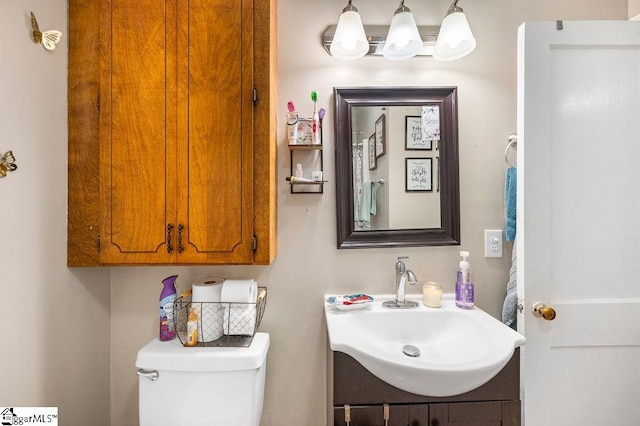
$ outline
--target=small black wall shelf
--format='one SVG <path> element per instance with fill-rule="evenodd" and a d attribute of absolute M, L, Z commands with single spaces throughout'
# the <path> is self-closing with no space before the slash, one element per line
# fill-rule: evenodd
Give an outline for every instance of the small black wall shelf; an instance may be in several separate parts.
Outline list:
<path fill-rule="evenodd" d="M 319 125 L 320 144 L 314 144 L 311 137 L 307 135 L 308 131 L 307 129 L 310 125 L 312 119 L 299 119 L 298 142 L 302 143 L 288 145 L 290 152 L 290 173 L 289 177 L 294 176 L 295 168 L 295 164 L 299 163 L 304 166 L 304 178 L 311 179 L 311 171 L 319 171 L 322 175 L 321 179 L 310 182 L 301 182 L 289 181 L 291 194 L 308 193 L 323 193 L 324 184 L 328 181 L 324 180 L 323 159 L 323 151 L 322 120 Z"/>

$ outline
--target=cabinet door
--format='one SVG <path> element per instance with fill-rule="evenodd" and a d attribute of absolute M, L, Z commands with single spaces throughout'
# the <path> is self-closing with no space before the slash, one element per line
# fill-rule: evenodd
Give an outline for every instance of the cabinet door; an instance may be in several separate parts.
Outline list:
<path fill-rule="evenodd" d="M 169 1 L 147 0 L 108 0 L 103 3 L 101 37 L 100 146 L 101 239 L 102 261 L 106 263 L 167 263 L 176 257 L 167 248 L 167 225 L 174 222 L 176 191 L 176 142 L 175 103 L 167 96 L 175 91 L 175 38 L 165 36 L 175 31 L 175 9 Z"/>
<path fill-rule="evenodd" d="M 520 405 L 519 401 L 489 401 L 487 402 L 453 403 L 447 404 L 430 404 L 429 408 L 430 416 L 430 426 L 520 426 Z"/>
<path fill-rule="evenodd" d="M 69 101 L 69 178 L 68 265 L 187 263 L 271 263 L 276 255 L 276 22 L 276 0 L 241 0 L 232 2 L 216 0 L 101 0 L 95 4 L 81 0 L 70 0 L 69 32 L 76 35 L 70 44 Z M 253 99 L 254 82 L 258 90 L 257 103 Z M 254 254 L 254 233 L 257 237 L 257 249 Z M 172 227 L 170 244 L 167 228 Z"/>
<path fill-rule="evenodd" d="M 178 223 L 185 225 L 182 237 L 184 251 L 178 257 L 179 263 L 251 263 L 253 258 L 253 29 L 253 1 L 203 0 L 178 0 L 178 172 L 179 176 L 178 195 Z"/>

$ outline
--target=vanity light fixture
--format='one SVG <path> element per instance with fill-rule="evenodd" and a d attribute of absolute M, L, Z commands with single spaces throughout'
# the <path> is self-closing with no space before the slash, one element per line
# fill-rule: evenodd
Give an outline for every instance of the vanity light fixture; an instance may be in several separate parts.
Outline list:
<path fill-rule="evenodd" d="M 338 22 L 329 51 L 335 57 L 341 59 L 356 59 L 361 57 L 368 53 L 369 49 L 369 45 L 361 19 L 357 8 L 352 5 L 352 0 L 349 0 L 348 4 L 343 10 Z"/>
<path fill-rule="evenodd" d="M 458 0 L 454 0 L 453 4 L 449 8 L 442 24 L 433 55 L 434 59 L 444 61 L 454 60 L 465 56 L 474 50 L 476 46 L 476 40 L 471 31 L 470 27 L 461 7 L 457 6 Z"/>
<path fill-rule="evenodd" d="M 401 60 L 410 58 L 416 55 L 419 50 L 423 47 L 423 41 L 420 36 L 414 17 L 409 8 L 404 5 L 404 0 L 401 0 L 399 8 L 395 11 L 382 53 L 386 59 L 395 60 Z"/>
<path fill-rule="evenodd" d="M 460 58 L 468 54 L 475 48 L 476 42 L 462 9 L 457 4 L 459 0 L 454 0 L 442 22 L 442 26 L 417 26 L 412 13 L 402 0 L 392 19 L 391 26 L 377 25 L 363 25 L 357 10 L 350 0 L 344 9 L 337 26 L 332 25 L 323 33 L 323 44 L 327 52 L 338 59 L 354 59 L 367 55 L 383 55 L 386 59 L 397 60 L 406 59 L 416 56 L 432 56 L 436 59 L 446 61 Z M 345 24 L 346 31 L 342 29 L 343 17 Z M 434 53 L 437 48 L 439 53 Z"/>

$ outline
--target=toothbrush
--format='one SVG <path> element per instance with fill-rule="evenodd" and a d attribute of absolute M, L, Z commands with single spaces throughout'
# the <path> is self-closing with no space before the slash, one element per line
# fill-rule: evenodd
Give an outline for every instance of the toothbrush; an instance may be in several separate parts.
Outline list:
<path fill-rule="evenodd" d="M 320 108 L 320 110 L 318 112 L 319 117 L 319 121 L 322 122 L 326 113 L 326 110 L 324 108 Z"/>
<path fill-rule="evenodd" d="M 292 101 L 288 101 L 287 106 L 288 112 L 286 116 L 287 118 L 287 134 L 288 140 L 290 145 L 294 145 L 298 143 L 297 141 L 298 123 L 298 115 L 295 109 L 295 105 Z"/>
<path fill-rule="evenodd" d="M 311 99 L 313 102 L 312 129 L 312 142 L 315 144 L 320 144 L 319 135 L 319 127 L 318 129 L 319 121 L 319 116 L 317 110 L 317 92 L 312 90 L 311 95 Z"/>
<path fill-rule="evenodd" d="M 296 112 L 294 103 L 292 101 L 288 101 L 287 106 L 288 111 L 287 118 L 287 124 L 292 125 L 293 125 L 297 124 L 298 120 L 298 116 Z"/>

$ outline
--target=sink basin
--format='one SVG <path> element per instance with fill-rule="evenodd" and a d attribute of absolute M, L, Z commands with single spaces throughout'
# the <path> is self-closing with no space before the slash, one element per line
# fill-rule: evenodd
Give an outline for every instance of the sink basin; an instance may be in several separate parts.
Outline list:
<path fill-rule="evenodd" d="M 429 308 L 420 303 L 419 308 L 404 310 L 394 310 L 382 307 L 383 301 L 395 299 L 393 295 L 373 295 L 374 302 L 362 310 L 339 311 L 325 300 L 324 307 L 331 350 L 347 353 L 378 378 L 400 389 L 420 395 L 439 397 L 457 395 L 470 391 L 484 384 L 500 372 L 512 356 L 516 348 L 526 343 L 524 337 L 477 307 L 467 310 L 456 308 L 453 294 L 444 294 L 441 308 Z M 421 295 L 407 295 L 407 299 L 421 301 Z M 411 344 L 408 356 L 402 349 Z M 416 347 L 420 355 L 415 354 Z"/>

